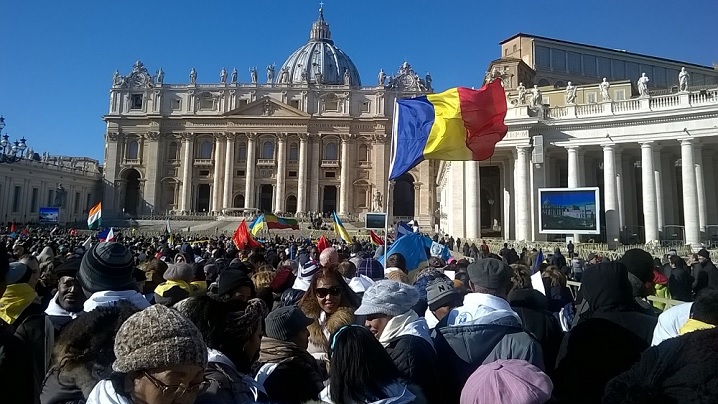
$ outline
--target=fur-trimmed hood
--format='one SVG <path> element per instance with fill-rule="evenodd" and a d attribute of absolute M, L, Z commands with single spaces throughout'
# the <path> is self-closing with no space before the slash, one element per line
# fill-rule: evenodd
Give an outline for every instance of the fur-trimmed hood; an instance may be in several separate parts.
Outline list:
<path fill-rule="evenodd" d="M 355 320 L 354 314 L 355 308 L 342 306 L 335 313 L 328 315 L 323 311 L 316 313 L 304 313 L 315 321 L 308 327 L 310 333 L 309 340 L 310 344 L 308 350 L 311 353 L 327 353 L 329 337 L 340 328 L 343 326 L 353 324 Z"/>

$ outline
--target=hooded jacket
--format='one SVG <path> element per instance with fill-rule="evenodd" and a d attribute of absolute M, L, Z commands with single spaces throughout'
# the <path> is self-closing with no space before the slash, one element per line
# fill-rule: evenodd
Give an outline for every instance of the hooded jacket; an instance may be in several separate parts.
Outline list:
<path fill-rule="evenodd" d="M 387 386 L 384 390 L 388 397 L 383 399 L 378 399 L 374 401 L 366 401 L 365 404 L 401 404 L 418 403 L 417 398 L 409 389 L 406 385 L 397 382 Z M 326 387 L 320 394 L 320 398 L 322 402 L 334 404 L 331 398 L 330 392 L 330 388 Z"/>
<path fill-rule="evenodd" d="M 536 339 L 525 331 L 519 317 L 506 300 L 495 296 L 478 293 L 470 293 L 464 297 L 464 306 L 453 310 L 446 318 L 446 326 L 437 325 L 435 330 L 436 336 L 434 341 L 438 360 L 438 370 L 447 393 L 444 402 L 449 403 L 458 403 L 461 390 L 467 379 L 480 365 L 500 359 L 521 359 L 533 364 L 539 368 L 544 369 L 543 354 L 540 344 Z"/>
<path fill-rule="evenodd" d="M 650 346 L 653 331 L 658 318 L 640 313 L 632 294 L 632 289 L 625 266 L 619 262 L 607 262 L 588 268 L 583 275 L 582 284 L 583 296 L 588 304 L 588 310 L 582 314 L 578 323 L 563 339 L 558 358 L 558 365 L 554 374 L 556 397 L 566 402 L 598 403 L 608 381 L 627 369 L 639 359 L 641 353 Z"/>
<path fill-rule="evenodd" d="M 404 379 L 410 383 L 419 386 L 429 402 L 439 402 L 441 398 L 441 390 L 437 382 L 438 375 L 437 370 L 437 359 L 433 344 L 426 321 L 418 316 L 412 309 L 404 314 L 391 318 L 380 336 L 379 340 L 386 349 Z"/>
<path fill-rule="evenodd" d="M 548 371 L 552 370 L 563 336 L 561 325 L 558 319 L 548 309 L 548 298 L 538 291 L 534 289 L 518 289 L 510 292 L 508 296 L 508 300 L 511 306 L 521 319 L 525 330 L 538 340 L 541 345 L 544 357 L 544 363 L 548 365 Z"/>
<path fill-rule="evenodd" d="M 603 398 L 603 403 L 636 403 L 640 402 L 663 403 L 669 402 L 692 403 L 718 403 L 718 352 L 715 348 L 718 344 L 718 328 L 691 332 L 685 335 L 665 341 L 659 345 L 651 348 L 642 354 L 640 360 L 627 371 L 620 374 L 608 383 Z"/>
<path fill-rule="evenodd" d="M 205 373 L 205 379 L 209 381 L 210 385 L 208 389 L 196 399 L 195 404 L 209 404 L 252 403 L 257 400 L 258 393 L 255 381 L 250 377 L 239 372 L 234 363 L 225 354 L 213 349 L 208 349 L 208 363 Z"/>

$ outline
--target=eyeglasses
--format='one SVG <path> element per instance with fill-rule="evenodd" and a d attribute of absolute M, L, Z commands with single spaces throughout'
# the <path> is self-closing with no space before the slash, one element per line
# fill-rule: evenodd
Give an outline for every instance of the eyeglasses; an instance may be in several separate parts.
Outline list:
<path fill-rule="evenodd" d="M 333 296 L 338 296 L 340 295 L 342 290 L 340 286 L 334 286 L 336 287 L 326 288 L 316 288 L 315 291 L 316 296 L 320 298 L 324 298 L 328 295 L 330 294 Z"/>
<path fill-rule="evenodd" d="M 143 371 L 143 375 L 158 389 L 164 397 L 180 397 L 189 394 L 197 393 L 199 395 L 205 392 L 210 387 L 210 381 L 204 380 L 197 384 L 185 386 L 181 385 L 168 385 L 157 379 L 147 372 Z"/>

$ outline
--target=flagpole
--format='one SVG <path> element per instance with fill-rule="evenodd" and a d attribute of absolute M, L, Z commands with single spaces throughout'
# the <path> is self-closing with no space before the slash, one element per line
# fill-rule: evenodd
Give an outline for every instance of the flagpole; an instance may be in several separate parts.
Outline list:
<path fill-rule="evenodd" d="M 393 166 L 394 155 L 395 151 L 395 139 L 397 135 L 398 125 L 398 103 L 395 98 L 394 102 L 393 121 L 391 137 L 390 152 L 390 163 L 389 172 L 387 176 L 387 180 L 385 198 L 385 211 L 386 215 L 385 220 L 385 250 L 388 243 L 389 214 L 390 194 L 390 186 L 391 180 L 389 179 L 391 175 L 391 170 Z"/>

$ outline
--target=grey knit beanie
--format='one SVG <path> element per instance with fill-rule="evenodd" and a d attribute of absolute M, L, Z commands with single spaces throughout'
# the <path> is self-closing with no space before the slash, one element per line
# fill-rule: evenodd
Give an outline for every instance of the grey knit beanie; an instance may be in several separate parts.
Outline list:
<path fill-rule="evenodd" d="M 112 366 L 113 371 L 124 373 L 178 365 L 193 364 L 206 367 L 207 363 L 207 349 L 200 332 L 194 324 L 176 311 L 161 305 L 154 305 L 133 315 L 125 321 L 118 331 L 115 339 L 114 350 L 116 358 Z"/>
<path fill-rule="evenodd" d="M 406 312 L 416 305 L 419 299 L 419 292 L 412 286 L 400 282 L 389 280 L 379 280 L 368 288 L 364 293 L 360 307 L 353 314 L 358 315 L 385 314 L 392 316 L 400 315 Z"/>
<path fill-rule="evenodd" d="M 269 313 L 265 320 L 265 332 L 267 337 L 283 341 L 289 341 L 303 329 L 305 329 L 315 321 L 307 316 L 296 306 L 292 305 L 279 308 Z"/>

